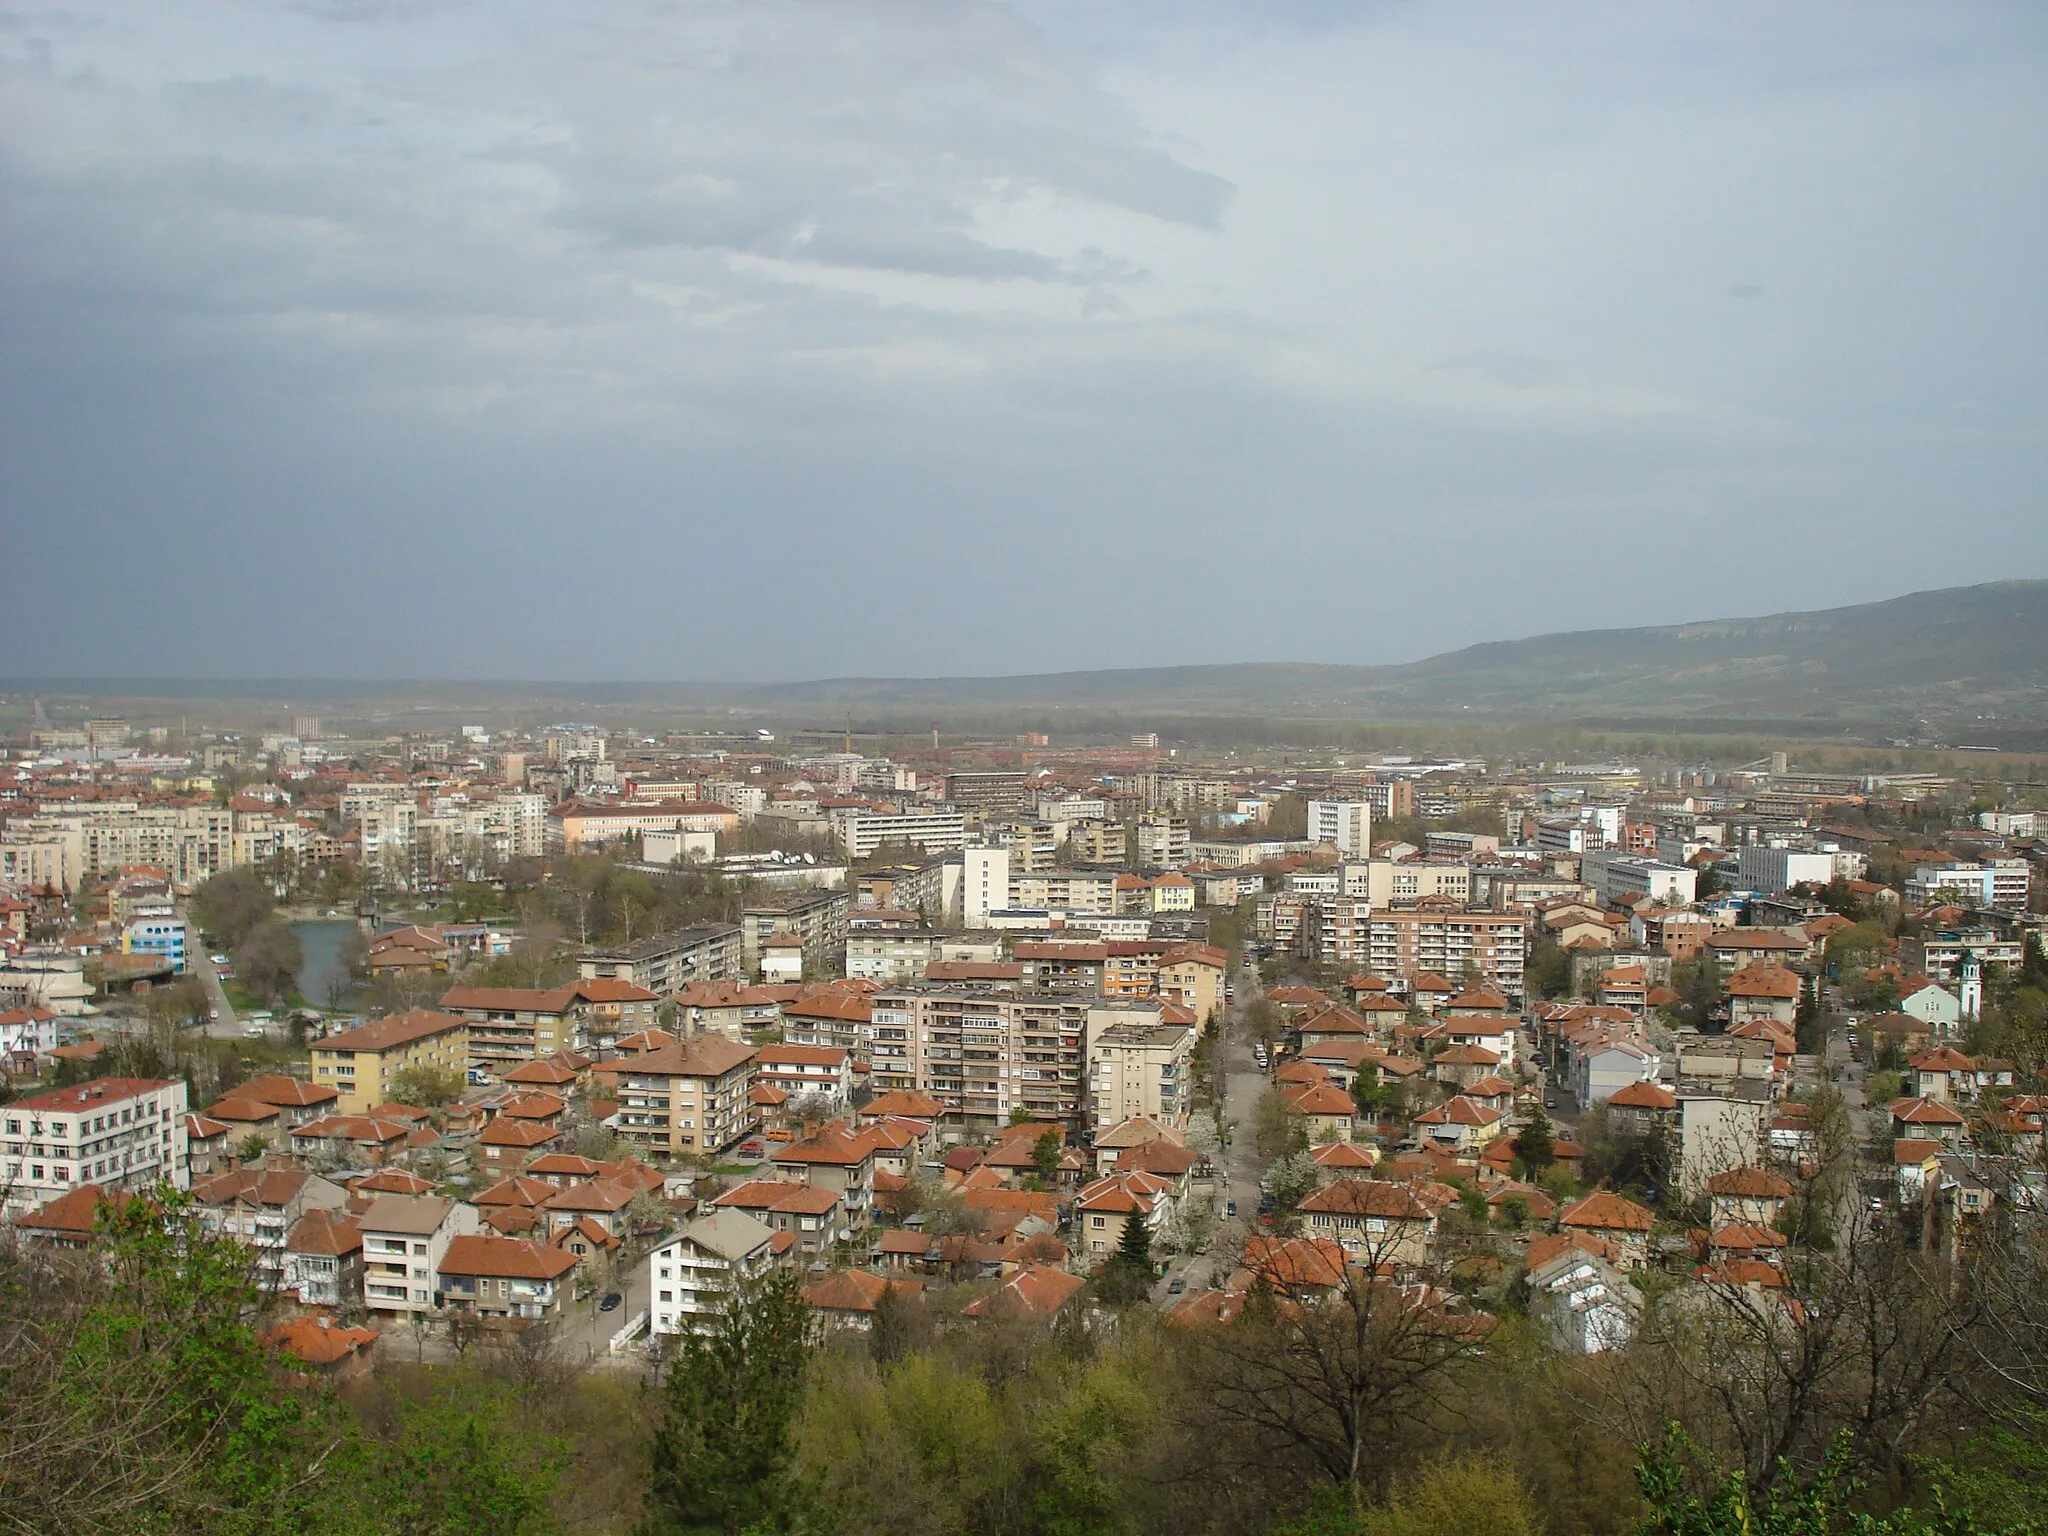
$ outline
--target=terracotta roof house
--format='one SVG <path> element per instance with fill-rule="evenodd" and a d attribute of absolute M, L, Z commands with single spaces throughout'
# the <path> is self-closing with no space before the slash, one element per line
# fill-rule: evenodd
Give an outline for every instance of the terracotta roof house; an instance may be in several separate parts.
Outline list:
<path fill-rule="evenodd" d="M 1632 1201 L 1607 1191 L 1597 1191 L 1567 1205 L 1558 1217 L 1561 1228 L 1604 1238 L 1618 1251 L 1622 1268 L 1639 1268 L 1646 1262 L 1649 1237 L 1656 1223 L 1653 1213 Z"/>
<path fill-rule="evenodd" d="M 746 1181 L 712 1199 L 713 1208 L 743 1211 L 776 1232 L 789 1234 L 802 1252 L 812 1254 L 828 1252 L 847 1223 L 841 1196 L 833 1189 L 785 1179 L 757 1179 Z"/>
<path fill-rule="evenodd" d="M 1411 1123 L 1419 1140 L 1447 1149 L 1462 1150 L 1483 1147 L 1502 1134 L 1506 1127 L 1506 1116 L 1503 1111 L 1486 1103 L 1459 1095 L 1432 1109 L 1414 1116 Z"/>
<path fill-rule="evenodd" d="M 1511 1202 L 1519 1202 L 1527 1219 L 1546 1223 L 1554 1217 L 1559 1207 L 1557 1200 L 1539 1187 L 1519 1181 L 1511 1181 L 1495 1188 L 1486 1195 L 1488 1206 L 1504 1216 L 1508 1213 Z"/>
<path fill-rule="evenodd" d="M 283 1290 L 296 1294 L 301 1305 L 338 1307 L 353 1305 L 360 1297 L 363 1268 L 363 1241 L 359 1220 L 346 1210 L 318 1207 L 305 1210 L 291 1229 L 285 1245 Z"/>
<path fill-rule="evenodd" d="M 97 1231 L 101 1206 L 110 1198 L 98 1185 L 84 1184 L 61 1196 L 14 1218 L 12 1224 L 27 1239 L 57 1247 L 83 1247 L 90 1243 Z"/>
<path fill-rule="evenodd" d="M 1532 1239 L 1524 1255 L 1525 1268 L 1531 1270 L 1542 1267 L 1561 1254 L 1574 1251 L 1583 1252 L 1606 1260 L 1611 1263 L 1619 1263 L 1622 1257 L 1621 1249 L 1607 1239 L 1586 1231 L 1569 1230 L 1560 1233 L 1548 1234 Z"/>
<path fill-rule="evenodd" d="M 1769 1228 L 1775 1227 L 1785 1207 L 1794 1195 L 1794 1187 L 1788 1180 L 1766 1169 L 1755 1167 L 1743 1167 L 1711 1175 L 1707 1182 L 1715 1226 L 1745 1224 Z"/>
<path fill-rule="evenodd" d="M 1933 1098 L 1903 1097 L 1892 1102 L 1889 1109 L 1895 1139 L 1918 1137 L 1938 1140 L 1951 1148 L 1959 1144 L 1966 1124 L 1965 1117 L 1949 1105 Z"/>
<path fill-rule="evenodd" d="M 1309 1140 L 1312 1144 L 1335 1140 L 1351 1140 L 1358 1115 L 1356 1103 L 1348 1092 L 1331 1084 L 1302 1084 L 1286 1092 L 1284 1097 L 1289 1110 L 1303 1118 Z"/>
<path fill-rule="evenodd" d="M 1303 1198 L 1298 1208 L 1312 1239 L 1334 1238 L 1350 1262 L 1374 1268 L 1387 1264 L 1418 1265 L 1427 1260 L 1439 1213 L 1456 1198 L 1444 1185 L 1364 1179 L 1337 1179 Z"/>
<path fill-rule="evenodd" d="M 875 1095 L 859 1113 L 858 1118 L 863 1122 L 893 1116 L 935 1122 L 946 1113 L 946 1104 L 933 1096 L 916 1090 L 892 1089 Z"/>
<path fill-rule="evenodd" d="M 452 1237 L 437 1268 L 439 1297 L 444 1307 L 485 1317 L 530 1322 L 559 1317 L 565 1297 L 561 1281 L 577 1266 L 576 1256 L 541 1242 L 491 1235 L 463 1235 Z"/>
<path fill-rule="evenodd" d="M 1346 1284 L 1347 1259 L 1342 1246 L 1332 1238 L 1279 1238 L 1260 1235 L 1248 1240 L 1244 1254 L 1246 1289 L 1254 1284 L 1296 1298 L 1336 1291 Z"/>
<path fill-rule="evenodd" d="M 893 1292 L 900 1300 L 921 1300 L 924 1287 L 922 1280 L 880 1276 L 861 1269 L 836 1269 L 803 1287 L 802 1297 L 830 1329 L 869 1331 L 885 1295 Z"/>
<path fill-rule="evenodd" d="M 491 1122 L 476 1140 L 481 1167 L 487 1172 L 516 1172 L 522 1169 L 530 1156 L 558 1140 L 558 1133 L 544 1125 L 500 1117 Z"/>
<path fill-rule="evenodd" d="M 380 1336 L 374 1330 L 345 1326 L 324 1312 L 316 1316 L 300 1318 L 274 1328 L 262 1335 L 258 1343 L 290 1358 L 294 1364 L 315 1375 L 345 1381 L 368 1373 L 370 1352 Z"/>
<path fill-rule="evenodd" d="M 1083 1289 L 1085 1282 L 1079 1277 L 1048 1265 L 1029 1265 L 1012 1274 L 993 1291 L 971 1302 L 964 1310 L 966 1315 L 977 1317 L 1049 1317 L 1066 1305 Z"/>
<path fill-rule="evenodd" d="M 434 1186 L 430 1181 L 410 1171 L 387 1167 L 371 1174 L 351 1179 L 348 1186 L 352 1195 L 392 1194 L 414 1196 L 429 1194 Z"/>

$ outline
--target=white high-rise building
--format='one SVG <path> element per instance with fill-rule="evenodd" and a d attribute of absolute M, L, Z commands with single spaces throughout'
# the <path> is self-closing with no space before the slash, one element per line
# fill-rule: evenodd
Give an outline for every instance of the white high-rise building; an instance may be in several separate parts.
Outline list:
<path fill-rule="evenodd" d="M 969 930 L 985 929 L 990 912 L 1010 907 L 1010 849 L 997 847 L 968 847 L 962 854 L 963 868 L 961 888 L 962 925 Z"/>
<path fill-rule="evenodd" d="M 1331 843 L 1342 856 L 1362 859 L 1370 854 L 1372 809 L 1364 799 L 1350 800 L 1310 800 L 1307 805 L 1307 838 L 1311 843 Z"/>

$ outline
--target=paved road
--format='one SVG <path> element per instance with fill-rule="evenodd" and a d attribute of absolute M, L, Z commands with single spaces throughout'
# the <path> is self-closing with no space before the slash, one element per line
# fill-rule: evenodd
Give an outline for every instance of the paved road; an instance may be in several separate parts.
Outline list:
<path fill-rule="evenodd" d="M 228 999 L 216 970 L 203 944 L 197 943 L 198 929 L 196 922 L 187 914 L 188 931 L 195 944 L 192 960 L 193 970 L 207 993 L 209 1004 L 217 1016 L 206 1025 L 206 1033 L 214 1039 L 239 1039 L 241 1027 L 234 1009 Z"/>
<path fill-rule="evenodd" d="M 1244 1010 L 1263 993 L 1255 968 L 1247 967 L 1235 978 L 1237 997 L 1226 1011 L 1223 1042 L 1224 1120 L 1232 1130 L 1221 1159 L 1217 1213 L 1219 1220 L 1217 1234 L 1204 1254 L 1177 1257 L 1170 1263 L 1154 1296 L 1162 1305 L 1170 1298 L 1166 1286 L 1172 1278 L 1183 1278 L 1189 1291 L 1222 1285 L 1229 1277 L 1246 1237 L 1255 1230 L 1260 1178 L 1263 1170 L 1254 1147 L 1252 1129 L 1254 1107 L 1271 1082 L 1257 1067 L 1251 1051 L 1251 1034 L 1244 1022 Z M 1239 1214 L 1234 1221 L 1224 1217 L 1227 1202 L 1235 1201 Z"/>
<path fill-rule="evenodd" d="M 564 1351 L 572 1357 L 587 1362 L 601 1362 L 606 1358 L 610 1338 L 639 1312 L 647 1309 L 650 1295 L 648 1267 L 644 1257 L 633 1262 L 626 1274 L 593 1292 L 588 1299 L 571 1304 L 558 1328 Z M 608 1289 L 616 1289 L 624 1295 L 622 1305 L 610 1312 L 599 1312 L 598 1303 Z"/>

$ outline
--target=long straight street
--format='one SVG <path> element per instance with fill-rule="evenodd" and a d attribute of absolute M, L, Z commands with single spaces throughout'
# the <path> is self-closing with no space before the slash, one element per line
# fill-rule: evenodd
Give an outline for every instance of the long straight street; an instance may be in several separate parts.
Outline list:
<path fill-rule="evenodd" d="M 1246 1237 L 1255 1230 L 1262 1168 L 1256 1152 L 1251 1129 L 1255 1106 L 1271 1082 L 1256 1065 L 1244 1012 L 1263 992 L 1256 969 L 1248 964 L 1235 975 L 1236 996 L 1226 1009 L 1220 1060 L 1224 1088 L 1223 1121 L 1227 1140 L 1219 1162 L 1216 1233 L 1204 1253 L 1176 1257 L 1164 1268 L 1159 1297 L 1172 1279 L 1182 1279 L 1191 1291 L 1224 1284 L 1234 1268 Z M 1227 1202 L 1236 1204 L 1237 1218 L 1226 1218 Z"/>

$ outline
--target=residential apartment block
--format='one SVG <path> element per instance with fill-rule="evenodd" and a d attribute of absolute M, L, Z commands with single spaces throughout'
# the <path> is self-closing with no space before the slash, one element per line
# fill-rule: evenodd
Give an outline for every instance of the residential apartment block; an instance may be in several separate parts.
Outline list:
<path fill-rule="evenodd" d="M 1137 820 L 1132 829 L 1133 855 L 1136 863 L 1145 868 L 1172 869 L 1181 867 L 1190 861 L 1191 825 L 1186 817 L 1157 813 L 1148 813 Z"/>
<path fill-rule="evenodd" d="M 848 857 L 857 860 L 867 858 L 886 845 L 906 845 L 937 853 L 955 852 L 967 846 L 966 816 L 958 809 L 936 808 L 892 813 L 855 809 L 834 809 L 831 819 L 834 833 Z"/>
<path fill-rule="evenodd" d="M 30 1209 L 90 1183 L 104 1190 L 141 1190 L 163 1179 L 179 1189 L 187 1188 L 187 1090 L 184 1082 L 129 1078 L 103 1078 L 0 1105 L 0 1169 L 5 1173 L 4 1200 L 8 1212 Z"/>
<path fill-rule="evenodd" d="M 1349 858 L 1365 858 L 1371 851 L 1372 809 L 1364 799 L 1310 799 L 1307 803 L 1307 837 L 1311 842 L 1329 844 L 1342 856 Z"/>
<path fill-rule="evenodd" d="M 745 974 L 744 946 L 741 927 L 733 924 L 715 923 L 670 931 L 614 948 L 585 951 L 577 959 L 580 977 L 619 979 L 656 994 L 668 995 L 698 981 L 739 981 Z"/>
<path fill-rule="evenodd" d="M 1193 1026 L 1161 1022 L 1161 1007 L 1158 1003 L 1105 1002 L 1090 1006 L 1085 1016 L 1088 1099 L 1087 1113 L 1098 1131 L 1141 1115 L 1178 1129 L 1186 1125 L 1191 1095 L 1190 1063 L 1197 1036 Z"/>
<path fill-rule="evenodd" d="M 390 1320 L 412 1317 L 431 1318 L 438 1310 L 437 1294 L 440 1265 L 454 1240 L 478 1231 L 478 1213 L 474 1204 L 441 1197 L 386 1194 L 375 1198 L 358 1218 L 362 1241 L 365 1309 L 374 1316 Z"/>
<path fill-rule="evenodd" d="M 837 972 L 845 953 L 851 898 L 845 890 L 807 890 L 750 901 L 742 910 L 741 922 L 743 965 L 757 969 L 764 942 L 774 935 L 789 935 L 801 941 L 805 965 L 820 971 Z"/>
<path fill-rule="evenodd" d="M 1373 973 L 1384 977 L 1411 976 L 1421 971 L 1456 978 L 1469 964 L 1492 985 L 1513 998 L 1521 997 L 1528 939 L 1523 916 L 1461 910 L 1426 902 L 1413 911 L 1374 912 L 1369 919 L 1365 964 Z"/>
<path fill-rule="evenodd" d="M 358 1115 L 394 1099 L 392 1079 L 408 1069 L 440 1069 L 465 1075 L 469 1063 L 468 1022 L 462 1018 L 424 1009 L 413 1009 L 320 1040 L 311 1047 L 313 1081 L 336 1090 L 335 1114 Z"/>
<path fill-rule="evenodd" d="M 758 1114 L 749 1101 L 756 1052 L 753 1048 L 716 1035 L 700 1035 L 648 1052 L 599 1063 L 594 1070 L 615 1082 L 619 1108 L 613 1122 L 618 1135 L 629 1143 L 663 1155 L 694 1155 L 721 1152 L 759 1130 Z"/>
<path fill-rule="evenodd" d="M 871 1078 L 874 1090 L 907 1089 L 932 1094 L 955 1113 L 983 1123 L 1002 1124 L 1017 1108 L 1048 1120 L 1073 1118 L 1081 1109 L 1087 1012 L 1092 999 L 1071 994 L 993 993 L 960 986 L 938 985 L 884 990 L 870 1000 Z"/>

